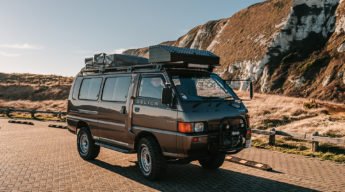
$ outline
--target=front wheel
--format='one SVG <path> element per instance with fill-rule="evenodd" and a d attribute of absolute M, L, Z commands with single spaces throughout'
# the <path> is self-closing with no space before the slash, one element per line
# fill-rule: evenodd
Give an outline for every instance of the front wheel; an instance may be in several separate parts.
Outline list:
<path fill-rule="evenodd" d="M 225 156 L 227 156 L 223 153 L 218 153 L 214 154 L 210 154 L 208 157 L 201 159 L 198 160 L 201 166 L 206 169 L 219 169 L 217 168 L 221 167 L 225 160 Z"/>
<path fill-rule="evenodd" d="M 148 137 L 150 138 L 142 138 L 139 142 L 137 149 L 137 156 L 138 160 L 139 168 L 144 177 L 150 180 L 154 180 L 159 179 L 166 168 L 166 161 L 161 152 L 159 145 L 156 141 L 155 139 Z"/>
<path fill-rule="evenodd" d="M 95 145 L 95 143 L 89 130 L 85 128 L 83 128 L 78 132 L 77 139 L 77 146 L 79 154 L 84 160 L 91 160 L 95 159 L 98 155 L 100 151 L 100 146 Z"/>

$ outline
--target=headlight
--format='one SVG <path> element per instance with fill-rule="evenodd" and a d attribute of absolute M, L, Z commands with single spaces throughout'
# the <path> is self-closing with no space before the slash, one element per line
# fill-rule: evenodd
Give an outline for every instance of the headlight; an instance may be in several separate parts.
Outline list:
<path fill-rule="evenodd" d="M 183 122 L 179 122 L 178 125 L 178 131 L 182 133 L 199 133 L 204 131 L 205 129 L 205 124 L 202 122 L 191 123 Z"/>
<path fill-rule="evenodd" d="M 193 128 L 194 132 L 203 132 L 204 131 L 204 127 L 205 127 L 203 122 L 197 122 L 199 123 L 194 123 L 194 127 Z"/>

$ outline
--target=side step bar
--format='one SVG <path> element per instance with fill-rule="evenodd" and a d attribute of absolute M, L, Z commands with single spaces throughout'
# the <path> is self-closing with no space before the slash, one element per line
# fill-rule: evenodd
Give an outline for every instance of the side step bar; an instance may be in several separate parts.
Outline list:
<path fill-rule="evenodd" d="M 130 153 L 134 153 L 134 151 L 132 150 L 127 149 L 120 147 L 115 146 L 101 142 L 95 142 L 95 144 L 101 147 L 107 148 L 115 151 L 128 154 Z"/>

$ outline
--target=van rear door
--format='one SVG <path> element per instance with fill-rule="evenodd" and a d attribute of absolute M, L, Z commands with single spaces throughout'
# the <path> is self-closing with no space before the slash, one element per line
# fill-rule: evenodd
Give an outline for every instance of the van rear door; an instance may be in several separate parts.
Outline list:
<path fill-rule="evenodd" d="M 96 136 L 99 135 L 98 122 L 98 115 L 99 117 L 98 109 L 98 103 L 100 92 L 102 81 L 102 77 L 87 77 L 82 80 L 78 96 L 78 101 L 74 107 L 78 109 L 74 112 L 77 114 L 77 118 L 78 120 L 86 122 L 88 125 L 92 134 L 92 135 Z"/>

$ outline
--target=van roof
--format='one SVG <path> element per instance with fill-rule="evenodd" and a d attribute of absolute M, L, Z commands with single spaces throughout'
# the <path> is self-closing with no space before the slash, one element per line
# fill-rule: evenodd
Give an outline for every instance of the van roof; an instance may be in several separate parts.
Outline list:
<path fill-rule="evenodd" d="M 149 59 L 137 56 L 128 55 L 120 54 L 112 54 L 108 55 L 104 53 L 94 55 L 94 57 L 86 58 L 85 61 L 85 67 L 81 71 L 82 74 L 87 73 L 102 73 L 122 71 L 145 70 L 154 71 L 171 68 L 187 69 L 188 68 L 195 69 L 199 69 L 211 71 L 213 70 L 213 68 L 219 65 L 219 57 L 211 52 L 202 50 L 194 49 L 182 48 L 170 46 L 162 45 L 158 45 L 154 46 L 149 46 Z"/>

